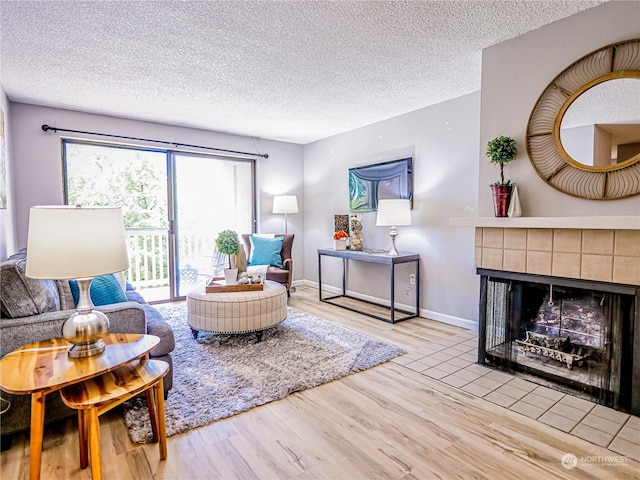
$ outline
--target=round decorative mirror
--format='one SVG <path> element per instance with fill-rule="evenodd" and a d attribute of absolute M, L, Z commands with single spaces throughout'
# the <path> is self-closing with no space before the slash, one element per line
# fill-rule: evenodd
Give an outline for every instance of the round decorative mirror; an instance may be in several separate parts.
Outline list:
<path fill-rule="evenodd" d="M 570 195 L 591 199 L 613 199 L 626 197 L 640 193 L 640 38 L 604 47 L 578 60 L 562 72 L 549 84 L 536 103 L 529 120 L 527 131 L 527 149 L 531 161 L 539 176 L 552 187 Z"/>

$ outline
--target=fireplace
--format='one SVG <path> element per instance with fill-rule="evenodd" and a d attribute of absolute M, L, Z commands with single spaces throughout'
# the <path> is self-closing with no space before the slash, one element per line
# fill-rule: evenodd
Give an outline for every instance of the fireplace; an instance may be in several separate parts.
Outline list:
<path fill-rule="evenodd" d="M 629 413 L 640 415 L 640 320 L 637 315 L 640 302 L 640 288 L 636 286 L 485 269 L 478 268 L 481 278 L 478 362 L 523 376 L 532 381 Z"/>

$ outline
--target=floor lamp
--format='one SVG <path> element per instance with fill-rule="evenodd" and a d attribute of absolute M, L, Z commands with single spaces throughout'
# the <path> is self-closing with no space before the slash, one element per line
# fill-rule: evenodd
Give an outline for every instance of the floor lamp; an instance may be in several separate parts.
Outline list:
<path fill-rule="evenodd" d="M 285 214 L 285 234 L 288 233 L 288 225 L 287 214 L 292 213 L 298 213 L 298 208 L 297 197 L 294 195 L 280 195 L 278 196 L 274 196 L 273 209 L 272 213 L 277 214 Z"/>
<path fill-rule="evenodd" d="M 386 254 L 390 256 L 395 256 L 399 255 L 395 244 L 395 240 L 398 234 L 396 226 L 401 225 L 411 225 L 411 209 L 410 200 L 406 199 L 381 199 L 378 203 L 376 226 L 390 226 L 390 235 L 392 242 L 392 247 Z"/>

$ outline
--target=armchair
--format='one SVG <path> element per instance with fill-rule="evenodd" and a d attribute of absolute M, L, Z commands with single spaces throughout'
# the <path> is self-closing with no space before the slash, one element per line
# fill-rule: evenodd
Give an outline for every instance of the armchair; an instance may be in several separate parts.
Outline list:
<path fill-rule="evenodd" d="M 290 289 L 292 281 L 293 268 L 292 247 L 294 239 L 294 234 L 276 234 L 275 237 L 284 237 L 282 248 L 280 253 L 282 260 L 282 268 L 271 265 L 268 267 L 266 279 L 280 283 L 286 287 L 288 296 L 290 296 Z M 251 257 L 251 234 L 242 234 L 241 236 L 244 244 L 247 257 L 249 260 Z"/>

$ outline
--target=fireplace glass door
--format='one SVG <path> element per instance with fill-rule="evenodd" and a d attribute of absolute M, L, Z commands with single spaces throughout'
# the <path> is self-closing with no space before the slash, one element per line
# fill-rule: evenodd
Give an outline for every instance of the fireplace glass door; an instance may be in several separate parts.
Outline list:
<path fill-rule="evenodd" d="M 512 372 L 518 372 L 538 383 L 567 391 L 602 404 L 628 410 L 630 401 L 630 368 L 633 346 L 633 327 L 631 319 L 633 296 L 557 284 L 532 282 L 501 278 L 484 277 L 484 310 L 479 361 Z"/>

